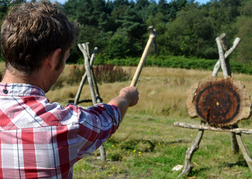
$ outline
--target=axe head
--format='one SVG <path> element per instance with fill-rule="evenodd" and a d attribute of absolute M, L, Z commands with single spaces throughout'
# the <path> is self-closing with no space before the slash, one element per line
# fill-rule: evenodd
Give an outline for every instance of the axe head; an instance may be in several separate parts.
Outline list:
<path fill-rule="evenodd" d="M 154 47 L 155 53 L 156 55 L 158 52 L 158 50 L 156 42 L 156 38 L 157 34 L 156 29 L 153 29 L 153 26 L 149 26 L 150 31 L 150 35 L 152 35 L 154 39 L 153 40 Z"/>

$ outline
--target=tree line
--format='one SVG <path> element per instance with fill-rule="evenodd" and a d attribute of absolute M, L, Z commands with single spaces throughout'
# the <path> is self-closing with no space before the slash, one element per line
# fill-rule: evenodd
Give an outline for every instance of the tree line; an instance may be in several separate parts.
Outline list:
<path fill-rule="evenodd" d="M 77 44 L 88 42 L 90 43 L 90 50 L 98 46 L 98 57 L 105 61 L 113 59 L 120 59 L 136 57 L 140 57 L 148 39 L 149 33 L 148 27 L 151 25 L 157 30 L 157 36 L 156 40 L 159 51 L 158 55 L 165 56 L 178 56 L 191 57 L 203 59 L 219 59 L 215 38 L 226 32 L 229 46 L 232 46 L 233 40 L 237 37 L 241 37 L 241 43 L 231 57 L 231 60 L 237 61 L 245 63 L 250 63 L 252 59 L 252 47 L 250 43 L 252 40 L 252 0 L 211 0 L 207 3 L 202 5 L 193 0 L 172 0 L 168 2 L 165 0 L 112 0 L 69 0 L 60 6 L 63 10 L 71 22 L 75 24 L 77 31 L 77 41 L 76 45 L 72 48 L 68 62 L 72 63 L 76 63 L 83 58 L 82 54 L 78 48 Z M 24 0 L 13 1 L 7 0 L 0 0 L 0 23 L 11 6 L 24 1 Z"/>

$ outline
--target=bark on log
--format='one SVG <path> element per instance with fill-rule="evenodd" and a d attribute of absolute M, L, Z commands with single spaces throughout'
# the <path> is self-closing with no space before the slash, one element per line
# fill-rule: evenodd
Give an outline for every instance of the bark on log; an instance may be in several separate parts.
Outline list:
<path fill-rule="evenodd" d="M 196 116 L 200 117 L 203 121 L 207 122 L 211 125 L 220 126 L 226 126 L 233 125 L 237 124 L 240 120 L 250 118 L 251 106 L 250 96 L 247 92 L 244 85 L 239 81 L 233 79 L 229 77 L 225 79 L 214 78 L 214 77 L 210 75 L 205 79 L 201 81 L 197 84 L 191 87 L 188 96 L 187 102 L 188 114 L 192 117 L 196 117 Z"/>

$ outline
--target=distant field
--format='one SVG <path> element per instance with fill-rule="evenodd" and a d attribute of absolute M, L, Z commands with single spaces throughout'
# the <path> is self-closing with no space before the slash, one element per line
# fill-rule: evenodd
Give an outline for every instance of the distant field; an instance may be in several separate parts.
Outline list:
<path fill-rule="evenodd" d="M 191 86 L 210 75 L 212 71 L 193 70 L 150 67 L 144 67 L 137 86 L 140 93 L 140 99 L 138 104 L 134 107 L 130 108 L 117 132 L 104 144 L 107 155 L 107 162 L 100 162 L 98 150 L 78 162 L 74 168 L 74 179 L 91 178 L 159 178 L 177 178 L 180 173 L 171 169 L 179 164 L 183 165 L 187 148 L 190 147 L 198 132 L 197 130 L 186 129 L 173 126 L 174 121 L 191 123 L 192 124 L 199 124 L 200 120 L 196 118 L 192 119 L 188 116 L 186 105 L 187 93 Z M 242 154 L 233 155 L 231 150 L 229 133 L 205 131 L 199 150 L 194 155 L 191 162 L 194 166 L 190 179 L 203 179 L 207 178 L 212 179 L 245 179 L 252 178 L 252 173 L 249 169 L 244 159 Z M 75 85 L 62 88 L 58 90 L 50 91 L 46 94 L 50 101 L 58 101 L 63 105 L 67 104 L 67 99 L 73 99 L 78 89 L 78 85 Z M 130 84 L 130 80 L 125 82 L 109 83 L 98 84 L 101 96 L 105 103 L 117 95 L 121 88 Z M 245 85 L 248 92 L 252 95 L 252 76 L 240 74 L 233 74 L 234 79 L 241 81 Z M 243 139 L 248 151 L 252 152 L 252 140 L 250 135 L 243 135 Z M 81 99 L 90 98 L 89 86 L 85 85 L 82 91 Z M 239 122 L 239 127 L 248 128 L 252 128 L 251 119 Z M 124 67 L 124 70 L 133 75 L 135 71 L 135 67 Z M 62 76 L 67 75 L 72 67 L 71 65 L 67 65 Z M 88 106 L 93 104 L 81 104 L 81 105 Z M 222 77 L 221 72 L 218 77 Z"/>

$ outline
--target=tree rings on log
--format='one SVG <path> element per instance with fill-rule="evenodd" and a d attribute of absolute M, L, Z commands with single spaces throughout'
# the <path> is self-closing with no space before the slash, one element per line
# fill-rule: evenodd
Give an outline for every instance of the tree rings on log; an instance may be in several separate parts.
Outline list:
<path fill-rule="evenodd" d="M 208 76 L 207 78 L 201 81 L 197 84 L 191 87 L 188 96 L 187 103 L 188 113 L 190 117 L 194 117 L 198 116 L 204 121 L 209 123 L 209 125 L 222 127 L 227 126 L 231 126 L 238 123 L 240 120 L 249 118 L 251 111 L 251 103 L 250 96 L 247 92 L 244 85 L 239 81 L 233 79 L 229 76 L 225 79 L 216 78 L 212 76 Z"/>

